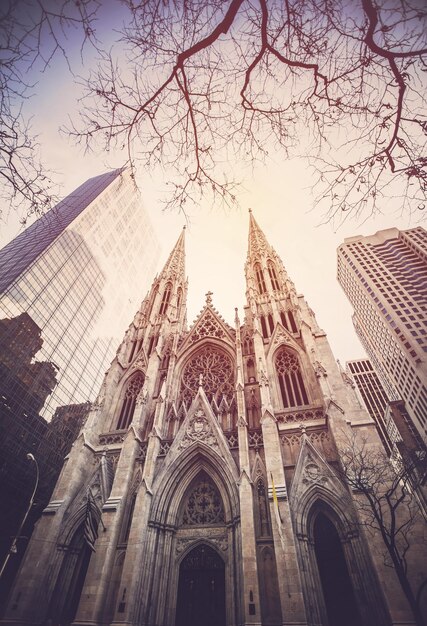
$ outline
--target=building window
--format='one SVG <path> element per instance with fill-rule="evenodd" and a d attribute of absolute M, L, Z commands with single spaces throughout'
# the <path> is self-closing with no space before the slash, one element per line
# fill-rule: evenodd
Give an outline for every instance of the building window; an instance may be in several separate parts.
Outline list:
<path fill-rule="evenodd" d="M 262 333 L 264 339 L 267 339 L 269 336 L 267 328 L 266 321 L 264 316 L 260 316 L 261 327 Z"/>
<path fill-rule="evenodd" d="M 124 394 L 120 413 L 117 425 L 118 430 L 129 428 L 128 427 L 132 420 L 135 409 L 137 397 L 143 386 L 144 382 L 144 376 L 142 373 L 138 373 L 129 381 Z"/>
<path fill-rule="evenodd" d="M 161 304 L 159 312 L 160 315 L 164 315 L 166 313 L 169 303 L 171 295 L 172 286 L 171 283 L 167 283 L 165 287 Z"/>
<path fill-rule="evenodd" d="M 279 283 L 277 279 L 277 277 L 276 270 L 274 264 L 270 261 L 268 264 L 268 270 L 273 290 L 278 291 L 279 289 Z"/>
<path fill-rule="evenodd" d="M 254 268 L 255 272 L 258 289 L 261 294 L 266 293 L 266 287 L 264 278 L 263 273 L 261 267 L 259 263 L 257 263 Z"/>
<path fill-rule="evenodd" d="M 279 352 L 276 358 L 275 363 L 284 407 L 288 408 L 305 405 L 309 404 L 308 398 L 301 372 L 299 360 L 295 353 L 283 347 Z"/>

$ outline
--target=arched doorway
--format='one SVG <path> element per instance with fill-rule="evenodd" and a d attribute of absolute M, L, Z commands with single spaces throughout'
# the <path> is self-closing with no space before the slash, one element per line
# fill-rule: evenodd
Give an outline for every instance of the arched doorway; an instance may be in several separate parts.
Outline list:
<path fill-rule="evenodd" d="M 177 606 L 175 626 L 225 626 L 225 563 L 215 550 L 205 544 L 197 545 L 180 563 L 178 589 Z"/>
<path fill-rule="evenodd" d="M 65 553 L 64 557 L 52 599 L 49 615 L 53 622 L 63 626 L 67 626 L 73 622 L 76 615 L 92 552 L 88 546 L 84 538 L 84 530 L 82 525 L 75 533 L 70 543 L 65 549 Z"/>
<path fill-rule="evenodd" d="M 322 588 L 328 620 L 328 626 L 360 626 L 362 623 L 341 542 L 336 528 L 332 521 L 324 513 L 318 513 L 314 523 L 314 538 L 315 552 Z"/>

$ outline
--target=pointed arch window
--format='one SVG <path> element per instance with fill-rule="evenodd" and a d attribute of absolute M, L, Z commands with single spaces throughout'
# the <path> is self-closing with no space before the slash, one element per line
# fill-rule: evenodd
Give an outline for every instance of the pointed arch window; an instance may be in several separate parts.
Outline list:
<path fill-rule="evenodd" d="M 262 333 L 264 339 L 267 339 L 269 336 L 267 328 L 266 321 L 264 316 L 260 316 L 261 327 Z"/>
<path fill-rule="evenodd" d="M 144 384 L 144 376 L 142 373 L 138 373 L 129 380 L 123 398 L 119 417 L 117 425 L 118 430 L 129 428 L 128 427 L 132 420 L 136 405 L 136 399 Z"/>
<path fill-rule="evenodd" d="M 290 321 L 291 329 L 293 333 L 298 333 L 298 331 L 293 313 L 289 309 L 288 313 L 289 321 Z"/>
<path fill-rule="evenodd" d="M 268 270 L 270 278 L 271 283 L 273 290 L 277 291 L 280 289 L 275 266 L 273 262 L 269 261 L 268 264 Z"/>
<path fill-rule="evenodd" d="M 221 496 L 217 488 L 211 479 L 205 472 L 201 472 L 197 481 L 193 485 L 184 503 L 182 518 L 182 524 L 187 526 L 196 525 L 213 525 L 225 522 L 225 516 L 223 504 Z"/>
<path fill-rule="evenodd" d="M 301 406 L 309 404 L 308 397 L 305 387 L 298 357 L 294 352 L 283 347 L 279 352 L 276 358 L 275 363 L 277 373 L 282 397 L 283 405 L 286 408 Z"/>
<path fill-rule="evenodd" d="M 180 304 L 181 306 L 182 296 L 182 289 L 180 288 L 178 288 L 177 295 L 177 310 L 179 313 Z"/>
<path fill-rule="evenodd" d="M 167 311 L 171 295 L 172 287 L 171 283 L 167 283 L 165 287 L 161 304 L 159 312 L 160 315 L 164 315 Z"/>
<path fill-rule="evenodd" d="M 269 514 L 268 501 L 266 492 L 265 483 L 261 476 L 256 483 L 257 497 L 259 524 L 259 532 L 262 537 L 271 536 L 271 526 Z"/>
<path fill-rule="evenodd" d="M 256 278 L 257 284 L 258 289 L 261 294 L 266 293 L 266 286 L 261 266 L 259 263 L 256 263 L 254 267 L 255 271 Z"/>
<path fill-rule="evenodd" d="M 289 330 L 288 323 L 285 312 L 283 311 L 281 311 L 280 314 L 281 319 L 283 326 L 287 329 L 285 330 Z"/>

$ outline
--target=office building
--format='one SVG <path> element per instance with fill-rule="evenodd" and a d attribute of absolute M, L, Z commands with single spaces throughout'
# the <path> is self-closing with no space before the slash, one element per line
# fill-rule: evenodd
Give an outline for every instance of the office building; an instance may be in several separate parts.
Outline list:
<path fill-rule="evenodd" d="M 369 413 L 376 423 L 379 435 L 388 453 L 392 451 L 394 438 L 399 436 L 396 432 L 388 432 L 385 420 L 385 415 L 390 402 L 377 374 L 370 363 L 369 359 L 359 359 L 346 362 L 346 369 L 354 382 Z"/>
<path fill-rule="evenodd" d="M 33 534 L 2 623 L 8 626 L 25 624 L 179 626 L 315 626 L 372 626 L 415 623 L 394 570 L 384 563 L 382 535 L 370 527 L 369 542 L 355 510 L 361 493 L 350 490 L 339 469 L 349 441 L 368 442 L 369 450 L 381 456 L 383 448 L 372 419 L 358 401 L 353 387 L 335 362 L 326 337 L 302 295 L 298 295 L 280 259 L 251 214 L 247 262 L 245 267 L 247 299 L 242 322 L 237 311 L 230 326 L 215 308 L 211 291 L 207 293 L 203 308 L 189 329 L 186 322 L 185 236 L 183 232 L 124 336 L 81 435 L 75 442 L 50 500 Z M 408 577 L 416 583 L 425 571 L 425 539 L 414 521 L 407 559 Z"/>
<path fill-rule="evenodd" d="M 1 576 L 0 595 L 0 608 L 6 599 L 8 590 L 24 553 L 26 545 L 35 523 L 48 503 L 62 467 L 64 459 L 83 424 L 90 407 L 90 403 L 58 409 L 50 424 L 38 414 L 56 383 L 56 369 L 51 363 L 41 362 L 34 358 L 42 346 L 41 331 L 26 312 L 15 318 L 0 320 L 0 495 L 2 504 L 0 508 L 0 565 L 11 556 Z M 34 491 L 34 500 L 29 508 L 29 501 Z M 19 532 L 20 525 L 25 518 L 25 523 Z M 33 455 L 32 461 L 28 459 L 28 454 Z"/>
<path fill-rule="evenodd" d="M 117 342 L 129 322 L 129 315 L 139 304 L 157 263 L 159 246 L 151 224 L 129 172 L 118 169 L 90 179 L 20 234 L 0 251 L 0 318 L 15 318 L 25 311 L 40 329 L 43 344 L 37 359 L 55 364 L 57 383 L 40 412 L 49 422 L 58 406 L 81 403 L 93 399 L 115 352 Z"/>
<path fill-rule="evenodd" d="M 427 441 L 427 232 L 420 227 L 404 231 L 392 227 L 367 237 L 359 236 L 348 238 L 338 249 L 338 279 L 354 309 L 353 320 L 355 328 L 390 400 L 403 400 L 410 419 L 424 441 Z"/>

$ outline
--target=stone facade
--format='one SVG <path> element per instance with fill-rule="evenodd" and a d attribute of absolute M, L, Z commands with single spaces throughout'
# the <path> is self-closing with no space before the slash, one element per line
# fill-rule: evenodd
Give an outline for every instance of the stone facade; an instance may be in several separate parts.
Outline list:
<path fill-rule="evenodd" d="M 349 490 L 340 474 L 340 449 L 353 433 L 364 438 L 372 449 L 382 447 L 374 424 L 339 371 L 325 335 L 303 297 L 297 293 L 282 264 L 251 214 L 246 272 L 247 300 L 243 324 L 236 313 L 234 327 L 230 327 L 213 307 L 211 292 L 194 324 L 187 329 L 184 231 L 135 317 L 104 380 L 97 402 L 67 459 L 54 492 L 30 543 L 3 624 L 44 624 L 170 626 L 303 626 L 373 626 L 415 623 L 394 571 L 383 563 L 380 537 L 374 534 L 366 541 L 356 505 L 360 495 Z M 423 547 L 414 532 L 411 564 L 414 578 L 421 576 Z M 92 551 L 88 534 L 90 524 L 99 527 Z"/>

